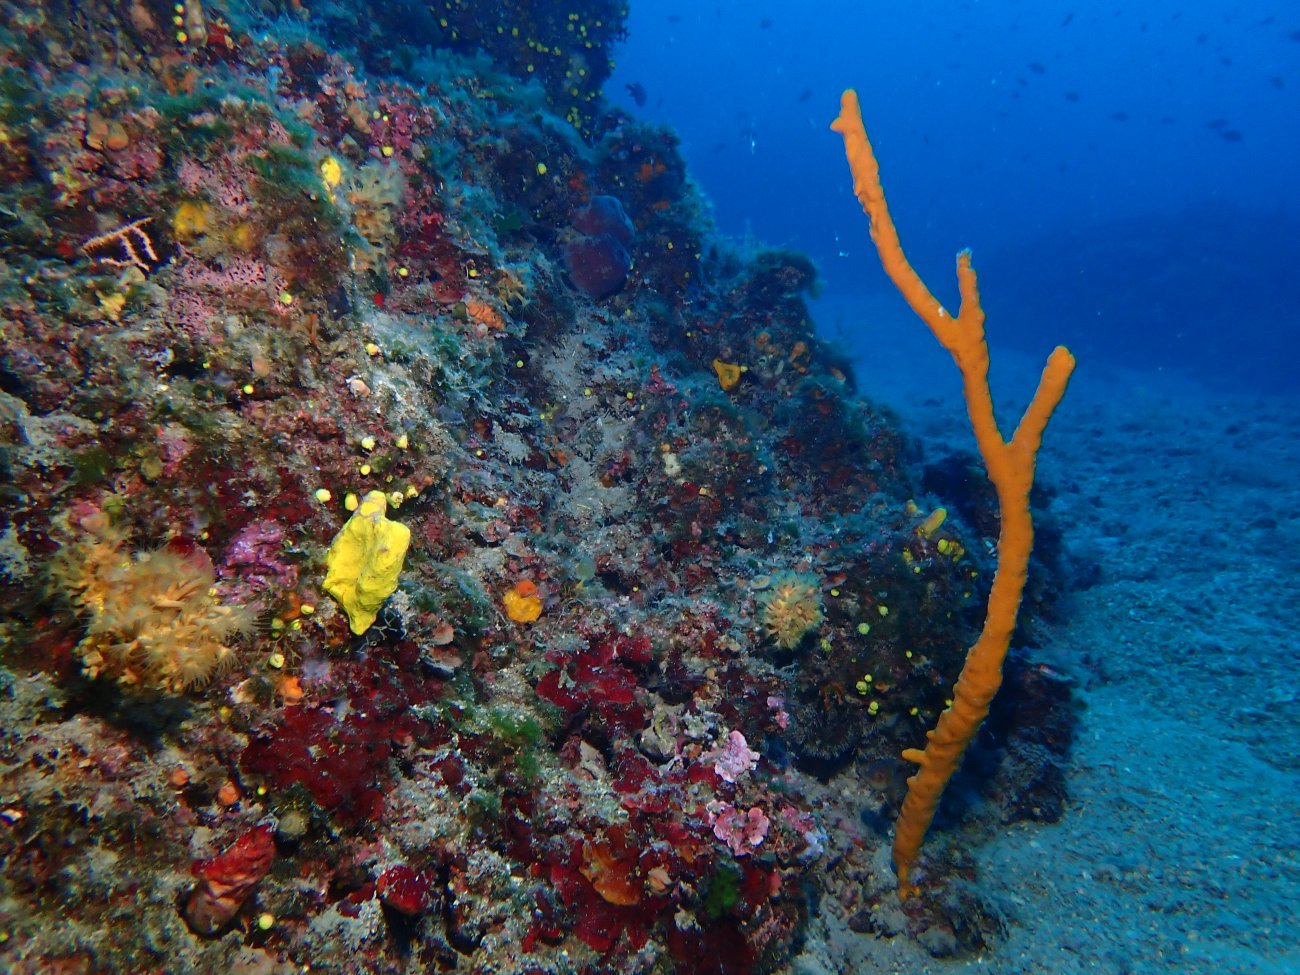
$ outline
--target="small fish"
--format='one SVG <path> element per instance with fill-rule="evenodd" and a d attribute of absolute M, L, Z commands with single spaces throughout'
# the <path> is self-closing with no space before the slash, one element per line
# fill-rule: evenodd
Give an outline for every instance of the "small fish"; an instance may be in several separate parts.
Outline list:
<path fill-rule="evenodd" d="M 760 20 L 759 27 L 764 30 L 769 29 L 773 26 L 774 22 L 772 18 L 766 17 Z"/>
<path fill-rule="evenodd" d="M 1067 101 L 1073 102 L 1077 102 L 1081 99 L 1079 93 L 1074 91 L 1067 91 L 1064 96 Z"/>
<path fill-rule="evenodd" d="M 634 82 L 625 85 L 630 96 L 638 107 L 645 107 L 647 100 L 647 94 L 646 90 L 642 84 L 638 82 Z"/>
<path fill-rule="evenodd" d="M 1108 117 L 1113 120 L 1118 121 L 1125 121 L 1129 120 L 1129 114 L 1125 111 L 1118 111 L 1110 114 Z"/>
<path fill-rule="evenodd" d="M 1215 118 L 1206 122 L 1205 124 L 1207 128 L 1218 130 L 1226 128 L 1228 124 L 1227 120 L 1223 118 Z"/>
<path fill-rule="evenodd" d="M 1233 129 L 1225 129 L 1220 132 L 1221 137 L 1226 141 L 1232 143 L 1239 143 L 1244 140 L 1244 136 L 1240 131 Z"/>
<path fill-rule="evenodd" d="M 805 89 L 797 96 L 797 101 L 800 103 L 805 103 L 811 100 L 813 96 L 813 91 L 810 89 Z"/>
<path fill-rule="evenodd" d="M 1045 66 L 1037 62 L 1033 62 L 1028 65 L 1029 70 L 1034 73 L 1039 75 L 1043 75 L 1047 72 Z"/>
<path fill-rule="evenodd" d="M 1281 77 L 1275 76 L 1269 76 L 1268 81 L 1273 88 L 1280 90 L 1285 88 L 1285 82 Z"/>
<path fill-rule="evenodd" d="M 1074 12 L 1069 12 L 1065 17 L 1060 26 L 1063 27 L 1067 26 L 1071 23 L 1074 18 Z"/>

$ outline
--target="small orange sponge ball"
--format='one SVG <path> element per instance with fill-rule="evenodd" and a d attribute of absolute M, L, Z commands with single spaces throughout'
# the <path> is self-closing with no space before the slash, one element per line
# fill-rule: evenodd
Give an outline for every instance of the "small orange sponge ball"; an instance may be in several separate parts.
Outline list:
<path fill-rule="evenodd" d="M 533 623 L 540 617 L 542 610 L 542 602 L 535 584 L 529 580 L 520 580 L 513 588 L 504 594 L 503 601 L 507 617 L 517 623 Z"/>

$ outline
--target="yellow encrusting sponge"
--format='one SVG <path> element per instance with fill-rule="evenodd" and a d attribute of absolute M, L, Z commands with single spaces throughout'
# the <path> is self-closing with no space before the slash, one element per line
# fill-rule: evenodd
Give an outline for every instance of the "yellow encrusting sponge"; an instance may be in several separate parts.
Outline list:
<path fill-rule="evenodd" d="M 387 500 L 382 491 L 372 491 L 366 495 L 333 540 L 327 555 L 327 573 L 323 586 L 326 592 L 336 599 L 347 614 L 352 632 L 361 635 L 372 625 L 382 604 L 395 591 L 410 541 L 410 529 L 403 524 L 389 520 L 386 516 Z"/>

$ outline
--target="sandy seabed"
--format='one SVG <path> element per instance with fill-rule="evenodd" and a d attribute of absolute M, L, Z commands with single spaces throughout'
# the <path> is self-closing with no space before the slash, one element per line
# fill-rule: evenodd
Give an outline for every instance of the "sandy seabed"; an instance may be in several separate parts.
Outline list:
<path fill-rule="evenodd" d="M 909 939 L 866 941 L 828 912 L 816 919 L 794 971 L 880 973 L 1196 973 L 1270 975 L 1300 972 L 1300 504 L 1300 398 L 1267 398 L 1211 391 L 1155 372 L 1129 372 L 1083 361 L 1045 439 L 1038 479 L 1056 492 L 1051 505 L 1074 555 L 1100 566 L 1099 583 L 1070 595 L 1064 617 L 1037 653 L 1075 678 L 1083 706 L 1069 779 L 1070 802 L 1060 823 L 1008 826 L 976 851 L 981 892 L 1006 917 L 1007 940 L 986 956 L 955 961 L 931 960 Z M 863 393 L 894 408 L 927 449 L 973 448 L 954 366 L 894 295 L 877 299 L 821 302 L 817 321 L 857 353 L 857 375 Z M 1043 362 L 1000 349 L 990 322 L 994 391 L 1004 427 L 1014 426 Z"/>

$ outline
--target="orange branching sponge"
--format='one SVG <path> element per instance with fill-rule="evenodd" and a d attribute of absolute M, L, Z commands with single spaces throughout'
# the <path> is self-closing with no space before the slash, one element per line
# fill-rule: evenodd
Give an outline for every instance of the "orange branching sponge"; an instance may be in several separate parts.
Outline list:
<path fill-rule="evenodd" d="M 1034 479 L 1036 457 L 1045 427 L 1064 394 L 1076 362 L 1065 347 L 1057 347 L 1049 357 L 1037 389 L 1010 442 L 1004 440 L 996 421 L 988 380 L 989 359 L 976 277 L 968 250 L 957 257 L 957 273 L 961 302 L 956 319 L 940 304 L 908 262 L 888 210 L 876 160 L 864 128 L 856 92 L 847 89 L 832 129 L 842 135 L 856 195 L 870 219 L 870 232 L 887 274 L 913 309 L 953 357 L 962 375 L 964 396 L 978 446 L 998 498 L 1001 522 L 998 544 L 998 566 L 992 584 L 984 627 L 969 653 L 952 694 L 952 705 L 941 714 L 923 749 L 906 749 L 902 757 L 920 766 L 911 778 L 896 828 L 893 853 L 901 897 L 916 893 L 909 876 L 945 787 L 985 717 L 1002 680 L 1002 666 L 1015 627 L 1034 537 L 1028 496 Z"/>

